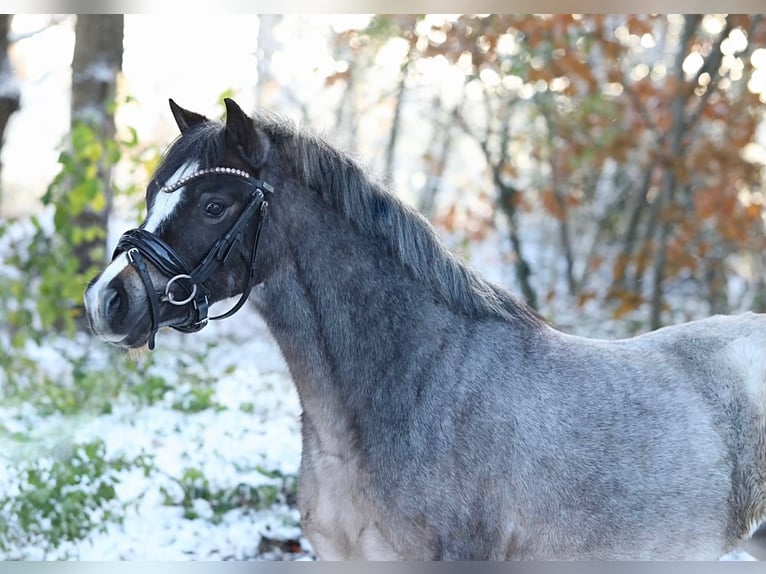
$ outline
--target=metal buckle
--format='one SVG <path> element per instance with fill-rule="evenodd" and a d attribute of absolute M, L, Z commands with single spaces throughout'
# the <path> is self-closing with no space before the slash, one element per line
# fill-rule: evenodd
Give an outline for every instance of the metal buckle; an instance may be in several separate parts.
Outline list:
<path fill-rule="evenodd" d="M 135 252 L 135 254 L 139 253 L 139 252 L 138 248 L 134 247 L 133 247 L 126 252 L 126 256 L 129 263 L 133 264 L 135 259 L 134 254 Z"/>
<path fill-rule="evenodd" d="M 200 326 L 200 329 L 208 324 L 210 318 L 207 315 L 207 308 L 209 303 L 208 298 L 205 294 L 204 296 L 205 317 L 193 323 L 195 327 L 196 326 Z M 199 315 L 199 307 L 198 302 L 196 299 L 193 302 L 193 306 Z"/>
<path fill-rule="evenodd" d="M 171 278 L 166 285 L 165 292 L 165 300 L 172 305 L 181 306 L 185 305 L 193 301 L 197 292 L 197 287 L 196 283 L 191 283 L 192 290 L 190 295 L 185 299 L 181 300 L 175 299 L 170 290 L 173 283 L 179 280 L 184 279 L 191 280 L 191 276 L 187 274 L 180 274 Z"/>

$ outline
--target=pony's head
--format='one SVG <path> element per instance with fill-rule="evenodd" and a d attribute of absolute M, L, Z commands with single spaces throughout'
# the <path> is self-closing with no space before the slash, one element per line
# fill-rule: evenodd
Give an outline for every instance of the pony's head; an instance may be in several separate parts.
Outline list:
<path fill-rule="evenodd" d="M 268 139 L 255 129 L 253 122 L 233 100 L 226 99 L 226 122 L 222 123 L 184 109 L 170 100 L 170 106 L 181 135 L 167 150 L 146 191 L 147 217 L 139 227 L 125 233 L 120 239 L 111 262 L 87 287 L 84 298 L 87 317 L 94 333 L 107 341 L 123 347 L 136 348 L 148 344 L 152 349 L 156 330 L 165 325 L 184 332 L 197 331 L 207 323 L 207 306 L 228 297 L 242 295 L 232 314 L 243 304 L 252 287 L 261 280 L 257 266 L 258 242 L 272 188 L 259 178 L 269 150 Z"/>

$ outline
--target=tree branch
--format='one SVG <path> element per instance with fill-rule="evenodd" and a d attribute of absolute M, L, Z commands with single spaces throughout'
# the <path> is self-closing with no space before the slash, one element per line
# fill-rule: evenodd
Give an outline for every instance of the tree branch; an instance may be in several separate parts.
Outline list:
<path fill-rule="evenodd" d="M 726 16 L 727 25 L 716 43 L 715 47 L 710 53 L 695 77 L 693 85 L 697 85 L 702 74 L 708 73 L 711 78 L 708 89 L 701 95 L 698 103 L 686 120 L 686 126 L 691 127 L 695 125 L 704 111 L 706 105 L 713 93 L 719 92 L 718 81 L 721 77 L 720 70 L 720 66 L 723 56 L 721 49 L 722 42 L 727 38 L 733 28 L 731 21 L 730 16 Z M 754 14 L 751 18 L 751 23 L 748 29 L 748 40 L 751 39 L 754 31 L 763 16 Z M 746 47 L 742 50 L 735 53 L 734 57 L 740 57 L 745 55 L 751 51 L 752 42 L 748 41 Z"/>

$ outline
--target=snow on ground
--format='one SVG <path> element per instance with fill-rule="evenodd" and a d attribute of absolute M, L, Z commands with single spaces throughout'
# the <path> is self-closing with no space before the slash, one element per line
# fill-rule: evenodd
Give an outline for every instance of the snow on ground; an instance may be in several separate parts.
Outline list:
<path fill-rule="evenodd" d="M 214 486 L 233 487 L 241 483 L 254 487 L 270 480 L 254 469 L 261 468 L 297 475 L 300 452 L 297 397 L 277 348 L 253 312 L 238 317 L 228 325 L 205 334 L 199 344 L 208 342 L 227 327 L 241 329 L 231 345 L 220 345 L 207 355 L 207 363 L 219 367 L 221 378 L 216 387 L 216 399 L 225 410 L 208 409 L 192 414 L 169 410 L 162 406 L 152 406 L 137 412 L 128 407 L 115 411 L 110 417 L 99 417 L 79 430 L 78 441 L 100 436 L 116 451 L 137 455 L 143 452 L 152 452 L 160 472 L 180 477 L 184 468 L 204 468 L 205 477 Z M 219 525 L 211 523 L 212 510 L 206 500 L 198 499 L 194 506 L 200 518 L 184 519 L 180 508 L 163 506 L 159 491 L 161 483 L 154 483 L 122 526 L 116 526 L 77 549 L 79 559 L 113 560 L 122 559 L 137 560 L 244 559 L 257 557 L 261 538 L 300 539 L 298 510 L 282 504 L 260 511 L 231 510 Z M 162 333 L 157 338 L 169 363 L 193 343 L 188 336 Z M 134 472 L 134 481 L 120 485 L 126 499 L 137 497 L 146 486 L 141 472 Z M 178 381 L 178 389 L 169 393 L 170 401 L 184 386 L 184 381 Z M 238 408 L 244 404 L 254 405 L 246 412 Z M 179 487 L 170 482 L 166 488 Z"/>
<path fill-rule="evenodd" d="M 292 541 L 290 558 L 312 557 L 309 544 L 302 538 L 294 500 L 277 502 L 268 509 L 236 508 L 215 519 L 209 502 L 201 498 L 192 501 L 195 518 L 185 517 L 183 507 L 164 504 L 165 490 L 181 500 L 184 494 L 178 479 L 188 469 L 199 469 L 213 491 L 280 483 L 270 475 L 276 472 L 291 478 L 297 474 L 300 455 L 299 402 L 278 348 L 255 311 L 245 308 L 232 320 L 212 323 L 198 335 L 183 335 L 167 330 L 160 331 L 147 376 L 159 377 L 171 388 L 158 403 L 141 406 L 118 398 L 108 414 L 69 416 L 54 413 L 44 416 L 24 405 L 0 406 L 0 419 L 6 435 L 26 435 L 22 444 L 5 439 L 1 444 L 5 459 L 14 462 L 37 457 L 63 457 L 78 445 L 97 439 L 104 441 L 107 457 L 150 455 L 156 470 L 147 478 L 140 469 L 121 474 L 117 489 L 119 500 L 136 502 L 128 510 L 122 523 L 108 523 L 104 532 L 94 532 L 87 540 L 63 543 L 53 551 L 36 548 L 17 549 L 0 558 L 108 560 L 199 560 L 279 558 L 285 557 L 277 541 Z M 96 366 L 110 360 L 131 361 L 126 355 L 121 357 L 89 337 L 80 336 L 69 343 L 58 339 L 55 344 L 26 350 L 53 377 L 66 377 L 67 355 L 76 355 L 78 345 L 89 347 L 89 361 Z M 196 358 L 203 356 L 199 377 L 215 378 L 212 408 L 179 410 L 169 407 L 186 399 L 193 385 L 179 377 L 179 373 L 194 374 Z M 11 464 L 0 467 L 0 492 L 7 492 Z"/>

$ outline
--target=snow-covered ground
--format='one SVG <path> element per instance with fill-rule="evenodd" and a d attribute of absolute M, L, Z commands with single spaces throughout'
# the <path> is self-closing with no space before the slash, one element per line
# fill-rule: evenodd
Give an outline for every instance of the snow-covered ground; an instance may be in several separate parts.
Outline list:
<path fill-rule="evenodd" d="M 287 545 L 296 557 L 311 557 L 310 548 L 301 536 L 298 513 L 293 500 L 279 500 L 267 509 L 235 508 L 218 517 L 204 496 L 191 501 L 194 518 L 180 506 L 168 506 L 167 496 L 180 500 L 185 496 L 180 481 L 187 469 L 198 471 L 213 492 L 294 481 L 300 456 L 298 399 L 276 345 L 253 311 L 246 308 L 231 321 L 213 324 L 195 337 L 162 330 L 145 376 L 160 378 L 169 389 L 155 404 L 142 405 L 118 396 L 109 413 L 71 416 L 56 413 L 44 415 L 25 405 L 0 406 L 0 425 L 4 463 L 0 471 L 0 494 L 14 490 L 13 468 L 30 460 L 65 459 L 77 446 L 95 440 L 103 441 L 106 448 L 105 459 L 121 456 L 131 459 L 142 454 L 152 456 L 153 469 L 147 477 L 140 468 L 120 473 L 116 488 L 119 501 L 134 503 L 125 513 L 122 523 L 107 523 L 105 529 L 77 542 L 67 542 L 54 549 L 23 547 L 0 554 L 0 558 L 111 560 L 183 560 L 275 558 L 283 555 L 281 546 Z M 66 380 L 65 355 L 76 356 L 86 347 L 90 363 L 134 360 L 105 348 L 101 343 L 80 335 L 77 339 L 48 341 L 37 353 L 38 367 Z M 212 395 L 199 395 L 206 401 L 197 408 L 182 408 L 191 388 L 211 388 Z M 197 369 L 210 386 L 191 385 L 180 373 L 193 377 Z M 190 357 L 206 357 L 198 370 Z M 16 442 L 8 437 L 24 437 Z"/>
<path fill-rule="evenodd" d="M 297 508 L 281 502 L 265 510 L 235 509 L 225 513 L 220 523 L 213 523 L 210 503 L 200 497 L 194 503 L 195 519 L 184 518 L 181 508 L 164 506 L 159 488 L 181 488 L 167 477 L 180 477 L 184 468 L 201 469 L 213 488 L 234 488 L 240 484 L 253 487 L 274 482 L 258 468 L 296 476 L 300 457 L 299 408 L 296 394 L 278 350 L 256 315 L 251 311 L 240 314 L 228 325 L 216 325 L 200 335 L 197 342 L 194 337 L 163 332 L 161 350 L 165 381 L 173 381 L 175 357 L 184 355 L 192 345 L 205 350 L 211 341 L 225 341 L 207 352 L 206 363 L 218 381 L 214 386 L 216 407 L 192 413 L 168 409 L 166 405 L 184 392 L 185 382 L 178 379 L 162 405 L 155 405 L 137 411 L 128 405 L 107 416 L 95 418 L 77 431 L 78 442 L 101 436 L 109 447 L 124 453 L 152 452 L 159 472 L 148 481 L 140 471 L 134 471 L 121 486 L 121 493 L 126 499 L 139 497 L 140 503 L 121 526 L 115 526 L 74 549 L 81 559 L 179 560 L 244 559 L 275 556 L 269 545 L 269 540 L 302 541 Z M 304 542 L 304 553 L 308 555 L 309 546 Z"/>

